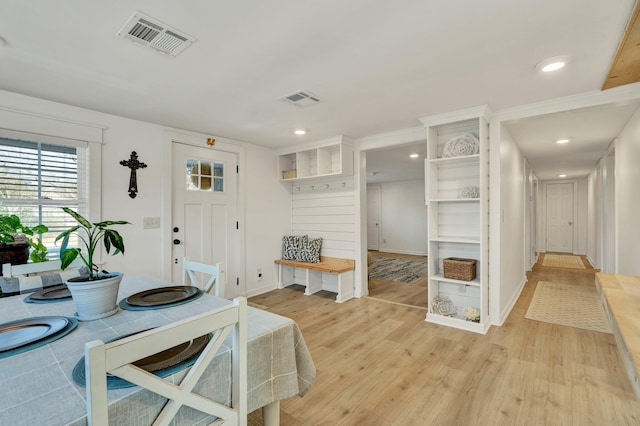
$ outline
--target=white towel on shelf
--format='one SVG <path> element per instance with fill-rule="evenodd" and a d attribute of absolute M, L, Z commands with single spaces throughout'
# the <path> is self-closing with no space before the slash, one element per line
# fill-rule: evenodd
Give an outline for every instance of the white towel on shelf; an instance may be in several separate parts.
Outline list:
<path fill-rule="evenodd" d="M 464 134 L 454 137 L 445 144 L 442 156 L 445 157 L 456 157 L 479 154 L 479 142 L 477 137 L 471 133 L 464 133 Z"/>

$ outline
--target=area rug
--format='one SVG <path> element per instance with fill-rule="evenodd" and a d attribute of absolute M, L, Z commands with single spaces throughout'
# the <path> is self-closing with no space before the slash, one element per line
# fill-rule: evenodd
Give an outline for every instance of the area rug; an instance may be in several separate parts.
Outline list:
<path fill-rule="evenodd" d="M 558 267 L 565 268 L 582 269 L 586 269 L 582 260 L 579 256 L 569 255 L 563 255 L 545 254 L 542 266 L 547 267 Z"/>
<path fill-rule="evenodd" d="M 426 257 L 422 260 L 416 260 L 408 258 L 391 258 L 380 256 L 372 255 L 371 263 L 369 271 L 369 277 L 374 278 L 392 281 L 396 281 L 406 283 L 411 283 L 427 275 L 427 261 Z"/>
<path fill-rule="evenodd" d="M 598 293 L 595 287 L 587 287 L 569 284 L 539 281 L 537 287 L 525 317 L 528 319 L 605 333 L 611 333 L 611 328 L 600 301 Z"/>

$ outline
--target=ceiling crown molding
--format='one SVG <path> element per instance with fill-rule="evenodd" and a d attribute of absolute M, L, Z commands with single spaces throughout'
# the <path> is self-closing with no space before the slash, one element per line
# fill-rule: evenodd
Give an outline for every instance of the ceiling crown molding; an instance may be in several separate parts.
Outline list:
<path fill-rule="evenodd" d="M 640 99 L 640 82 L 602 91 L 592 91 L 534 103 L 501 110 L 493 114 L 492 121 L 502 121 L 520 119 L 534 116 L 554 113 L 602 105 L 619 102 L 626 102 Z"/>
<path fill-rule="evenodd" d="M 480 106 L 436 115 L 425 117 L 419 119 L 423 124 L 426 127 L 449 123 L 480 117 L 488 121 L 489 121 L 491 115 L 491 111 L 488 105 L 484 105 Z"/>

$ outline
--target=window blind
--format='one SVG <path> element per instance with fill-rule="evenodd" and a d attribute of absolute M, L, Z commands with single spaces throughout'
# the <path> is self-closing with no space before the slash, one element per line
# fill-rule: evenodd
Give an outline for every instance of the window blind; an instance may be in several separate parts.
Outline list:
<path fill-rule="evenodd" d="M 54 241 L 59 232 L 75 224 L 75 221 L 60 209 L 64 205 L 86 216 L 87 208 L 87 148 L 77 147 L 77 141 L 67 145 L 52 144 L 45 142 L 0 137 L 0 214 L 17 214 L 24 225 L 32 226 L 43 222 L 50 231 L 42 236 L 43 242 L 53 254 L 57 251 Z"/>

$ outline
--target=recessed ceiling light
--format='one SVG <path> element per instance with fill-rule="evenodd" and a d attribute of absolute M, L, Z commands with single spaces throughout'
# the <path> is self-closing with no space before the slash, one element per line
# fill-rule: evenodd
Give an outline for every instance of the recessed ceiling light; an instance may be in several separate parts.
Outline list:
<path fill-rule="evenodd" d="M 410 153 L 410 158 L 418 158 L 419 156 L 419 154 L 417 153 L 412 153 L 411 155 Z"/>
<path fill-rule="evenodd" d="M 571 138 L 559 138 L 561 139 L 557 139 L 556 142 L 558 144 L 565 144 L 570 142 L 571 140 Z"/>
<path fill-rule="evenodd" d="M 308 130 L 300 128 L 298 129 L 294 129 L 293 132 L 297 135 L 304 135 L 308 132 L 306 131 Z"/>
<path fill-rule="evenodd" d="M 546 73 L 556 71 L 564 67 L 569 62 L 571 58 L 565 54 L 561 56 L 551 57 L 539 62 L 535 68 L 540 71 Z"/>
<path fill-rule="evenodd" d="M 568 176 L 565 174 L 558 174 L 559 179 L 560 178 L 564 178 Z"/>

